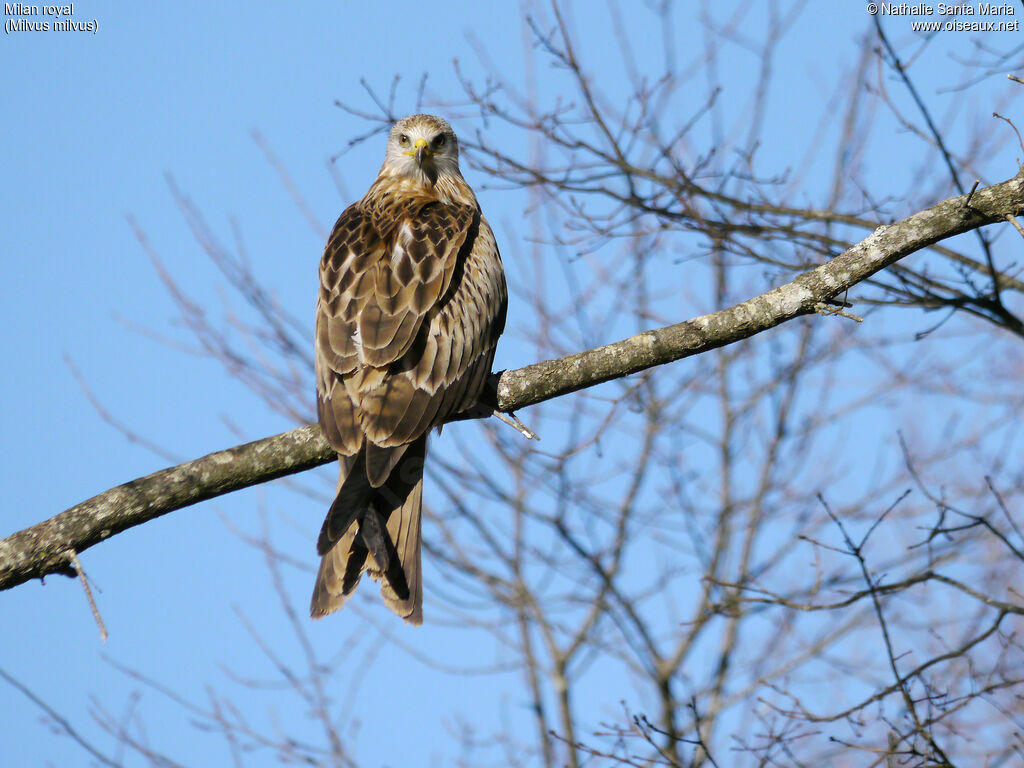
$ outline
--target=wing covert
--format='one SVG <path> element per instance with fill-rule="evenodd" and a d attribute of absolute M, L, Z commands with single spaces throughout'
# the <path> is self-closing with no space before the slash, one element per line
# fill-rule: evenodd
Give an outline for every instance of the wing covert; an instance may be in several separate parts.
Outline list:
<path fill-rule="evenodd" d="M 478 362 L 489 366 L 498 333 L 492 329 L 499 308 L 503 325 L 506 289 L 492 232 L 475 207 L 412 199 L 399 206 L 393 196 L 388 207 L 355 204 L 342 213 L 327 244 L 321 264 L 321 283 L 316 323 L 318 412 L 328 438 L 338 451 L 350 454 L 358 450 L 365 437 L 380 447 L 404 445 L 463 405 L 450 389 Z M 486 347 L 492 351 L 485 361 L 480 358 Z"/>

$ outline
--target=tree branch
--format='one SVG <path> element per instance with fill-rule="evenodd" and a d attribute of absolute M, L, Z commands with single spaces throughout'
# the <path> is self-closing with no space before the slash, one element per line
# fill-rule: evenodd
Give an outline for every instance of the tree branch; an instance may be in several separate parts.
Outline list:
<path fill-rule="evenodd" d="M 616 343 L 492 376 L 492 395 L 499 410 L 509 412 L 617 378 L 746 339 L 799 316 L 813 314 L 824 303 L 908 255 L 951 236 L 1024 214 L 1024 170 L 1011 180 L 971 193 L 969 204 L 966 196 L 949 199 L 896 223 L 878 228 L 870 236 L 822 266 L 801 274 L 792 281 L 732 307 L 671 326 L 642 333 Z M 79 553 L 110 536 L 180 508 L 236 490 L 328 463 L 337 457 L 315 424 L 228 449 L 142 477 L 104 492 L 38 524 L 0 540 L 0 589 L 7 589 L 31 579 L 54 573 L 75 575 L 68 552 Z"/>

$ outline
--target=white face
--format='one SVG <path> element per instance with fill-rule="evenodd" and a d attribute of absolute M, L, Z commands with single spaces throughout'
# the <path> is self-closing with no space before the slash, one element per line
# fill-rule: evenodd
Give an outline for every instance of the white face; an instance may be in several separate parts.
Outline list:
<path fill-rule="evenodd" d="M 417 178 L 432 184 L 442 175 L 459 174 L 458 157 L 458 143 L 454 133 L 446 122 L 429 116 L 415 116 L 398 121 L 390 131 L 384 167 L 393 174 Z"/>

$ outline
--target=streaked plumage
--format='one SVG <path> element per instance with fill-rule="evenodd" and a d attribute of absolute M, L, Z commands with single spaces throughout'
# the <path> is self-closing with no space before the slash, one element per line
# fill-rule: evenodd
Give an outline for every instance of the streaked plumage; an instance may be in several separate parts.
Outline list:
<path fill-rule="evenodd" d="M 320 267 L 320 288 L 316 314 L 316 369 L 318 416 L 323 431 L 340 458 L 338 491 L 324 523 L 317 545 L 322 558 L 311 603 L 311 613 L 316 619 L 340 608 L 355 588 L 364 570 L 380 582 L 385 603 L 409 623 L 421 624 L 420 534 L 423 466 L 428 431 L 474 405 L 491 368 L 497 340 L 504 327 L 507 292 L 497 245 L 474 195 L 459 171 L 457 139 L 446 121 L 430 115 L 414 115 L 401 119 L 390 131 L 385 162 L 365 197 L 342 212 L 328 241 Z"/>

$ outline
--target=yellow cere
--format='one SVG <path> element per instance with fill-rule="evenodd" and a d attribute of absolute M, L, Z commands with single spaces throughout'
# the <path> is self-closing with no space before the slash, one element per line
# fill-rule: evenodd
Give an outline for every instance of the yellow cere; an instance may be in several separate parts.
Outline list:
<path fill-rule="evenodd" d="M 411 156 L 416 154 L 417 151 L 421 148 L 426 149 L 429 156 L 431 153 L 429 149 L 428 142 L 423 138 L 421 137 L 416 139 L 412 149 L 404 152 L 403 154 Z"/>

